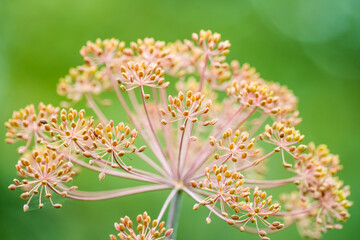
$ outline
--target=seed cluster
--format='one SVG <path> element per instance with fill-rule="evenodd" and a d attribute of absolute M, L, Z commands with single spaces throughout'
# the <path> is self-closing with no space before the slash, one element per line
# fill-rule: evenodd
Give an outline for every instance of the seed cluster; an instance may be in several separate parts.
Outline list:
<path fill-rule="evenodd" d="M 138 240 L 158 240 L 166 238 L 172 235 L 173 229 L 165 229 L 165 222 L 158 222 L 156 219 L 151 221 L 151 217 L 145 212 L 137 216 L 136 221 L 137 225 L 135 230 L 134 228 L 134 224 L 128 216 L 121 218 L 119 223 L 115 223 L 115 228 L 119 233 L 116 235 L 122 240 L 127 240 L 131 239 Z M 110 240 L 115 240 L 117 239 L 115 235 L 110 235 Z"/>
<path fill-rule="evenodd" d="M 91 129 L 87 132 L 89 137 L 92 141 L 92 144 L 86 145 L 85 148 L 84 156 L 100 160 L 100 163 L 105 163 L 104 170 L 108 164 L 109 165 L 114 168 L 119 167 L 129 172 L 132 168 L 124 163 L 121 158 L 127 153 L 143 152 L 147 147 L 143 146 L 138 149 L 134 146 L 135 140 L 139 133 L 134 129 L 132 130 L 122 122 L 117 125 L 116 126 L 112 120 L 105 127 L 101 122 L 95 129 Z M 101 172 L 99 176 L 101 181 L 105 176 L 105 172 Z M 91 164 L 95 163 L 92 160 Z"/>
<path fill-rule="evenodd" d="M 228 130 L 223 133 L 222 138 L 217 141 L 214 137 L 210 137 L 209 141 L 211 145 L 217 147 L 221 151 L 226 153 L 220 156 L 217 152 L 214 159 L 222 161 L 222 165 L 223 164 L 230 160 L 235 163 L 239 161 L 239 159 L 248 162 L 250 158 L 255 156 L 261 151 L 258 149 L 254 149 L 255 138 L 249 139 L 249 133 L 244 131 L 245 132 L 240 132 L 240 130 L 236 130 L 233 134 L 233 130 L 229 128 Z"/>
<path fill-rule="evenodd" d="M 284 123 L 273 122 L 272 126 L 268 125 L 265 126 L 265 133 L 260 135 L 259 138 L 263 141 L 277 146 L 276 151 L 285 151 L 287 152 L 296 159 L 302 156 L 302 153 L 307 149 L 306 145 L 301 144 L 297 146 L 295 145 L 303 141 L 305 135 L 301 135 L 300 131 L 295 129 L 294 127 L 286 127 Z M 292 165 L 286 162 L 283 154 L 283 165 L 286 169 L 292 167 Z"/>
<path fill-rule="evenodd" d="M 70 182 L 75 173 L 69 163 L 64 157 L 64 155 L 59 155 L 52 151 L 49 151 L 44 148 L 39 151 L 35 151 L 26 155 L 18 161 L 16 168 L 19 174 L 23 178 L 22 180 L 14 179 L 14 183 L 9 186 L 10 191 L 21 187 L 25 192 L 19 196 L 23 199 L 28 199 L 27 203 L 23 206 L 24 212 L 28 210 L 31 201 L 35 195 L 39 195 L 39 202 L 38 207 L 43 209 L 43 197 L 48 198 L 53 207 L 58 208 L 62 207 L 62 205 L 58 203 L 54 203 L 52 199 L 52 191 L 62 196 L 66 196 L 68 192 L 58 189 L 58 185 Z M 71 187 L 70 190 L 76 189 L 76 187 Z"/>
<path fill-rule="evenodd" d="M 317 201 L 320 205 L 317 209 L 315 217 L 309 214 L 307 218 L 311 219 L 319 225 L 319 231 L 323 232 L 327 229 L 337 229 L 341 227 L 335 220 L 342 222 L 349 218 L 348 208 L 353 204 L 346 198 L 350 195 L 349 186 L 343 186 L 343 182 L 334 176 L 342 167 L 339 163 L 338 156 L 331 154 L 325 144 L 317 147 L 312 143 L 308 146 L 309 153 L 303 155 L 295 164 L 294 169 L 300 177 L 298 181 L 295 182 L 300 190 L 299 194 L 299 201 L 306 202 Z"/>
<path fill-rule="evenodd" d="M 62 147 L 68 148 L 70 152 L 74 152 L 75 154 L 79 154 L 83 151 L 84 145 L 86 145 L 89 140 L 88 133 L 94 122 L 92 116 L 89 120 L 85 118 L 85 110 L 78 111 L 72 108 L 68 111 L 62 109 L 60 114 L 60 118 L 58 120 L 58 116 L 53 116 L 50 123 L 44 122 L 45 130 L 48 131 L 52 141 L 46 141 L 44 138 L 44 143 L 47 144 L 47 147 L 55 151 Z"/>
<path fill-rule="evenodd" d="M 78 66 L 80 67 L 70 69 L 69 74 L 63 78 L 60 78 L 57 90 L 59 95 L 64 96 L 71 100 L 76 102 L 80 100 L 85 95 L 89 94 L 94 95 L 98 95 L 103 92 L 109 90 L 111 84 L 108 77 L 107 78 L 103 70 L 98 72 L 96 66 Z"/>
<path fill-rule="evenodd" d="M 235 97 L 238 102 L 247 107 L 253 106 L 258 108 L 263 109 L 266 114 L 275 114 L 279 113 L 281 109 L 276 102 L 280 99 L 276 96 L 274 96 L 273 92 L 269 89 L 268 85 L 262 82 L 261 79 L 254 80 L 252 79 L 251 81 L 247 80 L 242 80 L 239 82 L 233 79 L 231 87 L 228 87 L 227 94 Z"/>
<path fill-rule="evenodd" d="M 280 206 L 278 203 L 272 204 L 272 196 L 267 196 L 266 192 L 260 190 L 256 187 L 251 196 L 251 191 L 249 187 L 244 187 L 242 186 L 245 181 L 244 177 L 239 172 L 228 170 L 226 165 L 219 166 L 214 165 L 211 170 L 207 169 L 205 171 L 205 180 L 197 183 L 194 181 L 191 182 L 192 187 L 201 189 L 209 192 L 208 197 L 199 203 L 194 205 L 193 209 L 196 210 L 199 208 L 199 204 L 205 206 L 210 206 L 211 211 L 206 220 L 208 224 L 212 222 L 210 217 L 218 202 L 220 205 L 220 209 L 224 220 L 230 225 L 240 224 L 240 230 L 244 231 L 248 222 L 255 223 L 257 231 L 261 239 L 265 240 L 269 239 L 265 230 L 261 230 L 257 225 L 261 223 L 271 230 L 281 229 L 284 225 L 277 221 L 270 223 L 267 221 L 268 217 L 274 215 L 280 211 Z"/>
<path fill-rule="evenodd" d="M 42 122 L 50 121 L 58 112 L 58 108 L 54 107 L 51 104 L 47 105 L 40 103 L 37 109 L 32 105 L 27 106 L 23 109 L 14 112 L 12 118 L 8 120 L 5 124 L 8 131 L 6 134 L 6 142 L 10 144 L 15 143 L 19 141 L 25 141 L 26 145 L 19 147 L 18 150 L 19 154 L 24 154 L 28 150 L 32 143 L 32 141 L 37 142 L 41 138 L 41 134 L 44 129 Z"/>
<path fill-rule="evenodd" d="M 214 207 L 220 201 L 221 208 L 221 212 L 224 217 L 229 217 L 233 215 L 229 212 L 228 208 L 235 209 L 240 198 L 247 197 L 250 193 L 250 188 L 243 188 L 242 185 L 245 181 L 243 176 L 239 173 L 228 170 L 226 165 L 219 166 L 214 165 L 211 170 L 207 169 L 205 171 L 205 176 L 206 178 L 202 181 L 197 182 L 193 181 L 191 183 L 192 187 L 202 189 L 210 192 L 209 196 L 199 203 L 194 205 L 194 210 L 198 210 L 199 204 L 204 206 L 209 205 Z M 212 210 L 206 220 L 209 224 L 211 221 L 210 216 L 212 212 Z"/>
<path fill-rule="evenodd" d="M 111 39 L 104 39 L 106 40 L 97 39 L 94 43 L 90 41 L 88 41 L 86 46 L 82 47 L 80 51 L 80 53 L 84 59 L 85 62 L 89 65 L 94 66 L 101 65 L 105 64 L 109 62 L 115 57 L 124 49 L 125 45 L 125 43 L 113 38 Z"/>
<path fill-rule="evenodd" d="M 157 41 L 153 39 L 155 38 L 147 38 L 143 39 L 138 39 L 137 42 L 132 42 L 130 43 L 130 47 L 133 51 L 137 53 L 138 58 L 147 62 L 148 64 L 153 63 L 162 68 L 167 66 L 171 63 L 172 59 L 170 53 L 170 49 L 166 47 L 166 43 L 163 41 Z"/>
<path fill-rule="evenodd" d="M 204 105 L 205 96 L 200 92 L 194 93 L 190 90 L 185 94 L 181 91 L 179 92 L 177 97 L 169 96 L 168 98 L 169 104 L 166 112 L 164 109 L 160 109 L 160 111 L 163 116 L 169 115 L 176 120 L 172 120 L 168 121 L 164 119 L 160 120 L 163 125 L 167 125 L 169 123 L 181 120 L 186 120 L 184 121 L 195 123 L 199 123 L 205 126 L 212 125 L 216 124 L 217 120 L 216 119 L 204 122 L 199 119 L 200 116 L 209 112 L 211 105 L 211 101 L 207 101 Z M 183 131 L 186 127 L 183 125 L 181 125 L 179 130 Z"/>
<path fill-rule="evenodd" d="M 199 34 L 195 33 L 192 34 L 192 39 L 198 46 L 202 48 L 204 54 L 209 56 L 210 60 L 213 60 L 214 57 L 221 56 L 225 56 L 229 53 L 229 49 L 231 45 L 228 40 L 224 41 L 220 41 L 222 36 L 218 33 L 213 33 L 212 31 L 208 30 L 207 31 L 201 30 Z M 189 42 L 187 42 L 190 48 L 193 45 Z"/>
<path fill-rule="evenodd" d="M 120 69 L 121 75 L 118 79 L 118 83 L 121 84 L 120 87 L 123 91 L 131 90 L 140 86 L 146 86 L 156 88 L 166 88 L 169 84 L 169 82 L 165 82 L 163 75 L 164 75 L 164 71 L 155 64 L 149 64 L 145 61 L 141 61 L 140 63 L 128 62 L 126 66 L 122 65 Z M 144 97 L 149 99 L 149 96 Z"/>

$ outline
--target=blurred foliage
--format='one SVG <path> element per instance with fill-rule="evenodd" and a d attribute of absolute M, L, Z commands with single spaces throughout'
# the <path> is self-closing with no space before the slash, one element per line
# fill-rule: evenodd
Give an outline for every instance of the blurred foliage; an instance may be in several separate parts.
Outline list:
<path fill-rule="evenodd" d="M 158 39 L 172 41 L 191 37 L 191 33 L 205 28 L 222 33 L 223 39 L 229 39 L 232 44 L 229 58 L 247 62 L 256 67 L 265 79 L 276 81 L 289 86 L 300 99 L 299 109 L 304 120 L 300 127 L 310 141 L 328 144 L 332 152 L 340 155 L 344 169 L 340 174 L 342 179 L 353 188 L 351 198 L 356 204 L 350 210 L 352 216 L 341 231 L 329 231 L 323 239 L 352 239 L 360 219 L 360 213 L 357 205 L 360 201 L 360 191 L 358 185 L 359 154 L 360 88 L 360 0 L 282 0 L 254 1 L 166 0 L 153 1 L 145 0 L 129 1 L 111 0 L 59 0 L 55 1 L 33 0 L 0 0 L 0 99 L 1 107 L 0 122 L 5 122 L 11 115 L 12 111 L 28 104 L 41 102 L 57 104 L 63 99 L 56 95 L 56 85 L 59 78 L 67 73 L 69 68 L 83 63 L 79 53 L 80 47 L 88 40 L 114 37 L 128 42 L 137 38 L 152 37 Z M 150 214 L 157 214 L 166 196 L 166 192 L 151 193 L 99 202 L 80 202 L 64 199 L 64 207 L 60 210 L 48 208 L 22 213 L 22 202 L 17 193 L 8 191 L 7 187 L 16 173 L 13 167 L 18 158 L 15 146 L 7 146 L 3 141 L 0 145 L 1 158 L 0 165 L 0 186 L 2 194 L 0 201 L 0 239 L 107 239 L 107 235 L 114 232 L 113 222 L 125 214 L 133 217 L 138 213 L 148 210 Z M 193 200 L 186 197 L 182 209 L 179 239 L 217 239 L 221 238 L 258 239 L 258 237 L 242 233 L 215 219 L 210 226 L 205 223 L 206 210 L 192 211 Z M 126 183 L 108 178 L 99 184 L 96 174 L 84 172 L 77 182 L 83 189 L 95 189 L 117 187 Z M 272 239 L 300 239 L 295 227 L 273 235 Z M 4 136 L 5 128 L 1 127 L 0 135 Z"/>

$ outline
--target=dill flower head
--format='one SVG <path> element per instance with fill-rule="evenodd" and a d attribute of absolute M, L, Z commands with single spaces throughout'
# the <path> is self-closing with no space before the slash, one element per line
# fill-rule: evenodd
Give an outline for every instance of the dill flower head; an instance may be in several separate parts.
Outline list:
<path fill-rule="evenodd" d="M 12 118 L 8 120 L 5 124 L 8 131 L 6 134 L 6 142 L 11 144 L 15 143 L 19 141 L 24 141 L 27 143 L 25 145 L 18 148 L 18 153 L 23 154 L 30 148 L 28 147 L 32 144 L 32 140 L 36 142 L 37 138 L 41 133 L 44 129 L 43 124 L 41 123 L 49 121 L 58 114 L 58 108 L 54 107 L 51 105 L 46 105 L 41 102 L 36 110 L 33 104 L 25 107 L 25 108 L 18 111 L 14 111 Z"/>
<path fill-rule="evenodd" d="M 59 116 L 52 117 L 51 122 L 44 122 L 45 126 L 45 131 L 49 131 L 48 132 L 51 138 L 51 142 L 46 142 L 45 138 L 43 143 L 47 143 L 47 147 L 51 149 L 56 150 L 62 147 L 68 148 L 70 153 L 73 152 L 76 154 L 80 153 L 87 141 L 89 141 L 89 138 L 87 134 L 89 129 L 93 126 L 93 118 L 85 119 L 85 110 L 78 111 L 74 109 L 69 109 L 69 111 L 62 109 Z"/>
<path fill-rule="evenodd" d="M 255 223 L 258 235 L 264 240 L 268 239 L 266 231 L 259 228 L 259 224 L 262 224 L 271 230 L 280 229 L 284 226 L 277 221 L 270 223 L 266 220 L 271 216 L 274 215 L 280 211 L 280 206 L 278 203 L 272 204 L 272 196 L 267 196 L 266 191 L 259 190 L 257 186 L 251 195 L 250 187 L 243 187 L 245 180 L 242 174 L 228 170 L 226 165 L 222 165 L 219 167 L 213 165 L 211 173 L 215 176 L 211 177 L 209 169 L 205 170 L 206 179 L 197 183 L 193 181 L 191 183 L 194 188 L 199 188 L 210 193 L 207 197 L 198 204 L 194 205 L 193 209 L 196 210 L 199 208 L 199 204 L 204 206 L 208 206 L 210 213 L 206 220 L 208 224 L 211 223 L 210 215 L 212 214 L 214 208 L 219 201 L 220 205 L 221 213 L 220 217 L 230 225 L 238 224 L 241 231 L 245 231 L 245 226 L 249 223 Z"/>
<path fill-rule="evenodd" d="M 13 116 L 5 125 L 8 130 L 6 137 L 7 143 L 27 142 L 17 149 L 22 156 L 15 166 L 22 180 L 16 180 L 8 187 L 12 190 L 19 188 L 24 190 L 20 197 L 29 200 L 24 206 L 25 212 L 35 195 L 39 195 L 39 208 L 43 207 L 43 196 L 47 197 L 55 208 L 62 205 L 53 202 L 52 193 L 74 200 L 96 201 L 153 191 L 168 191 L 168 196 L 164 201 L 157 217 L 152 220 L 146 212 L 138 216 L 133 223 L 127 215 L 115 224 L 117 235 L 110 235 L 110 239 L 153 239 L 176 238 L 181 195 L 186 194 L 195 201 L 194 209 L 207 208 L 209 212 L 204 218 L 209 225 L 215 216 L 238 230 L 257 234 L 261 240 L 268 240 L 271 233 L 284 230 L 292 224 L 297 224 L 301 235 L 317 239 L 327 230 L 340 229 L 342 223 L 350 217 L 348 209 L 353 205 L 349 199 L 350 189 L 336 176 L 342 167 L 338 156 L 330 152 L 326 145 L 314 146 L 297 128 L 302 119 L 297 109 L 298 99 L 290 89 L 277 83 L 267 81 L 249 64 L 226 60 L 231 45 L 228 40 L 221 40 L 221 35 L 208 30 L 192 34 L 191 39 L 169 43 L 151 38 L 138 39 L 128 45 L 116 39 L 98 39 L 94 42 L 87 42 L 80 52 L 84 60 L 83 64 L 70 70 L 67 76 L 59 80 L 58 93 L 70 100 L 69 105 L 84 99 L 91 113 L 85 116 L 85 110 L 62 109 L 41 103 L 36 110 L 33 105 L 14 112 Z M 67 185 L 72 179 L 74 166 L 88 169 L 97 173 L 100 181 L 109 176 L 136 181 L 137 185 L 105 191 L 84 191 Z M 293 187 L 294 193 L 277 196 L 273 188 Z M 102 111 L 105 104 L 122 120 L 109 119 Z M 289 177 L 268 178 L 276 168 L 288 172 Z M 113 93 L 117 100 L 113 102 L 101 100 L 104 92 Z M 163 220 L 167 211 L 167 226 Z"/>
<path fill-rule="evenodd" d="M 195 33 L 192 34 L 192 39 L 197 45 L 203 49 L 203 53 L 209 57 L 211 61 L 214 61 L 213 57 L 220 56 L 224 56 L 228 54 L 229 52 L 229 48 L 231 45 L 228 40 L 224 41 L 220 41 L 222 36 L 218 33 L 214 33 L 210 30 L 204 31 L 206 30 L 201 30 L 199 34 Z"/>
<path fill-rule="evenodd" d="M 209 100 L 204 104 L 203 104 L 205 97 L 201 92 L 194 93 L 190 90 L 185 94 L 180 90 L 177 97 L 169 96 L 168 98 L 169 104 L 167 108 L 167 111 L 160 109 L 161 114 L 165 116 L 166 115 L 170 115 L 174 120 L 167 121 L 164 119 L 161 120 L 161 123 L 165 125 L 172 122 L 176 121 L 183 120 L 184 124 L 188 122 L 197 123 L 204 125 L 202 126 L 212 125 L 216 124 L 217 120 L 216 119 L 209 121 L 199 122 L 198 116 L 208 113 L 211 106 L 211 101 Z M 185 125 L 180 126 L 180 130 L 185 130 Z"/>
<path fill-rule="evenodd" d="M 148 63 L 153 63 L 157 65 L 158 66 L 163 67 L 169 64 L 168 62 L 171 61 L 170 49 L 169 49 L 164 41 L 160 41 L 156 40 L 153 38 L 147 38 L 143 39 L 139 39 L 135 42 L 131 42 L 130 45 L 131 50 L 133 51 L 133 55 L 137 56 L 136 58 L 141 61 L 144 61 Z"/>
<path fill-rule="evenodd" d="M 75 102 L 79 101 L 83 96 L 87 97 L 90 94 L 97 95 L 104 91 L 108 90 L 111 86 L 110 82 L 106 75 L 105 75 L 103 70 L 98 71 L 96 66 L 78 66 L 80 67 L 70 69 L 69 73 L 70 74 L 60 79 L 57 90 L 59 95 L 65 96 L 69 99 Z"/>
<path fill-rule="evenodd" d="M 88 41 L 86 46 L 82 47 L 80 51 L 81 56 L 84 58 L 85 63 L 86 63 L 91 66 L 102 65 L 102 64 L 110 62 L 124 47 L 124 42 L 120 42 L 119 40 L 113 38 L 111 39 L 106 39 L 102 41 L 101 39 L 97 39 L 94 43 L 90 41 Z"/>
<path fill-rule="evenodd" d="M 261 151 L 258 149 L 253 149 L 256 138 L 249 139 L 249 133 L 245 131 L 241 133 L 239 129 L 234 132 L 230 128 L 222 134 L 222 138 L 217 141 L 214 137 L 210 137 L 209 140 L 211 145 L 218 148 L 219 151 L 224 152 L 224 154 L 220 156 L 217 152 L 214 156 L 216 160 L 220 160 L 223 164 L 230 160 L 235 163 L 239 161 L 248 162 L 248 164 L 250 159 L 257 155 Z"/>
<path fill-rule="evenodd" d="M 119 76 L 118 81 L 121 85 L 120 88 L 124 91 L 133 89 L 137 87 L 142 86 L 155 87 L 153 88 L 159 87 L 166 88 L 169 84 L 169 82 L 165 82 L 163 77 L 164 71 L 155 64 L 149 64 L 145 61 L 141 61 L 140 63 L 128 62 L 126 66 L 121 66 L 120 68 L 121 72 L 121 76 Z"/>
<path fill-rule="evenodd" d="M 42 209 L 44 205 L 43 202 L 44 197 L 48 198 L 53 207 L 58 208 L 62 207 L 62 205 L 58 203 L 54 203 L 52 199 L 52 193 L 54 192 L 62 196 L 66 196 L 67 192 L 62 190 L 61 184 L 70 182 L 75 173 L 69 163 L 64 157 L 64 155 L 60 155 L 43 148 L 40 151 L 36 150 L 26 155 L 18 161 L 16 168 L 22 180 L 14 179 L 14 183 L 9 186 L 10 191 L 21 187 L 24 191 L 20 196 L 23 199 L 29 199 L 23 208 L 25 212 L 29 209 L 29 205 L 34 196 L 38 195 L 39 200 L 38 207 Z M 77 187 L 72 187 L 71 190 L 75 189 Z"/>
<path fill-rule="evenodd" d="M 142 214 L 138 215 L 136 219 L 136 223 L 133 223 L 128 216 L 121 218 L 119 223 L 115 223 L 115 228 L 119 233 L 116 235 L 122 240 L 134 239 L 151 240 L 158 240 L 166 238 L 172 235 L 173 229 L 165 229 L 165 222 L 158 222 L 156 219 L 151 221 L 151 217 L 145 212 Z M 114 235 L 110 235 L 110 239 L 113 240 L 118 239 Z"/>
<path fill-rule="evenodd" d="M 95 129 L 91 129 L 87 132 L 89 137 L 92 141 L 92 144 L 86 145 L 85 146 L 86 151 L 82 154 L 87 157 L 91 157 L 96 159 L 101 163 L 105 164 L 104 169 L 108 165 L 114 168 L 119 167 L 127 171 L 131 171 L 131 166 L 127 166 L 121 159 L 125 154 L 139 152 L 143 152 L 147 147 L 143 146 L 138 149 L 134 146 L 135 140 L 138 134 L 138 133 L 135 129 L 131 129 L 122 122 L 115 126 L 113 121 L 111 121 L 105 126 L 100 122 Z M 99 176 L 101 180 L 105 176 L 105 172 L 101 172 Z"/>

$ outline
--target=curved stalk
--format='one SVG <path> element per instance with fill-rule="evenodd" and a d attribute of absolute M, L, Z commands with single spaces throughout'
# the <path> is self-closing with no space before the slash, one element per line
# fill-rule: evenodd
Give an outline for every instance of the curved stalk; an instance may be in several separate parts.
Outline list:
<path fill-rule="evenodd" d="M 160 183 L 169 184 L 169 181 L 168 181 L 164 179 L 155 179 L 151 179 L 144 176 L 135 175 L 127 173 L 120 172 L 115 170 L 98 168 L 99 167 L 92 166 L 80 160 L 69 155 L 66 155 L 66 159 L 67 157 L 69 160 L 82 167 L 84 167 L 90 170 L 98 172 L 103 172 L 108 175 L 134 180 L 145 182 L 154 183 Z"/>
<path fill-rule="evenodd" d="M 181 138 L 180 140 L 178 156 L 177 169 L 177 174 L 178 178 L 180 178 L 182 166 L 182 150 L 184 138 L 185 133 L 187 124 L 188 123 L 188 119 L 186 119 L 184 125 L 184 130 L 183 128 Z"/>
<path fill-rule="evenodd" d="M 295 176 L 290 178 L 277 180 L 257 180 L 245 179 L 245 183 L 256 184 L 263 184 L 265 185 L 270 184 L 268 185 L 276 184 L 274 185 L 280 184 L 289 183 L 299 179 L 300 178 L 299 176 Z"/>
<path fill-rule="evenodd" d="M 304 209 L 300 209 L 292 211 L 286 212 L 279 212 L 273 215 L 276 216 L 282 216 L 280 217 L 289 216 L 294 216 L 298 215 L 305 214 L 321 206 L 321 204 L 319 203 L 317 204 L 315 204 L 309 207 Z"/>
<path fill-rule="evenodd" d="M 144 186 L 129 188 L 122 189 L 109 191 L 95 192 L 87 192 L 79 191 L 73 190 L 75 191 L 69 191 L 67 195 L 65 197 L 76 200 L 85 201 L 95 201 L 108 199 L 120 197 L 134 194 L 147 192 L 167 189 L 170 188 L 168 185 L 150 185 L 148 186 Z M 61 193 L 49 184 L 48 183 L 49 188 L 50 188 L 55 192 L 59 194 L 61 194 Z"/>
<path fill-rule="evenodd" d="M 200 79 L 199 90 L 197 91 L 201 92 L 202 91 L 205 79 L 205 73 L 209 57 L 207 53 L 205 56 L 204 64 L 201 74 Z"/>
<path fill-rule="evenodd" d="M 92 94 L 85 94 L 85 96 L 87 100 L 88 104 L 90 107 L 95 113 L 103 124 L 107 125 L 109 121 L 108 120 L 103 113 L 96 103 L 91 95 Z"/>
<path fill-rule="evenodd" d="M 163 216 L 171 201 L 174 197 L 178 190 L 177 189 L 173 189 L 165 201 L 161 210 L 157 218 L 157 221 L 160 222 Z"/>
<path fill-rule="evenodd" d="M 164 153 L 154 129 L 150 118 L 145 100 L 145 95 L 143 86 L 141 84 L 140 88 L 142 99 L 144 109 L 148 122 L 150 129 L 156 142 L 157 147 L 160 152 L 162 157 L 160 158 L 159 159 L 164 167 L 169 173 L 170 169 L 168 162 L 166 161 L 166 157 Z"/>

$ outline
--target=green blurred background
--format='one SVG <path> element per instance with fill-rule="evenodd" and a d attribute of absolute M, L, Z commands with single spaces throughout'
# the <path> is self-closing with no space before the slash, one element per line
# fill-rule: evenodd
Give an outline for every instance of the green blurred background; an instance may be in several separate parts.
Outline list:
<path fill-rule="evenodd" d="M 340 155 L 344 169 L 339 175 L 352 189 L 351 199 L 356 203 L 350 210 L 352 216 L 341 231 L 329 231 L 323 239 L 355 239 L 360 219 L 359 163 L 360 81 L 360 0 L 326 0 L 228 1 L 166 0 L 160 1 L 138 0 L 129 1 L 63 0 L 52 1 L 38 0 L 0 0 L 0 122 L 5 122 L 11 115 L 13 111 L 31 103 L 37 104 L 41 101 L 57 105 L 62 99 L 55 93 L 58 79 L 66 74 L 69 68 L 83 63 L 78 50 L 89 40 L 114 37 L 128 42 L 137 38 L 152 37 L 158 39 L 172 41 L 191 37 L 191 33 L 205 28 L 222 33 L 223 39 L 229 39 L 232 44 L 229 58 L 247 62 L 256 67 L 265 79 L 276 81 L 289 86 L 300 99 L 299 108 L 304 121 L 299 127 L 311 141 L 328 144 L 332 152 Z M 1 140 L 0 149 L 1 156 L 0 165 L 0 239 L 108 239 L 108 234 L 114 233 L 113 222 L 126 214 L 133 217 L 146 209 L 152 216 L 157 214 L 167 193 L 152 193 L 99 202 L 79 202 L 71 200 L 61 200 L 64 206 L 61 210 L 49 208 L 22 213 L 23 202 L 19 197 L 19 192 L 10 192 L 7 187 L 16 175 L 14 165 L 18 159 L 15 146 L 6 144 Z M 240 232 L 213 218 L 213 224 L 209 225 L 205 223 L 206 210 L 192 211 L 193 200 L 185 197 L 182 210 L 179 239 L 258 239 L 258 237 Z M 96 174 L 83 172 L 76 183 L 84 189 L 110 188 L 125 184 L 108 177 L 99 184 Z M 273 235 L 271 239 L 301 239 L 295 227 Z M 4 136 L 6 127 L 0 127 L 0 136 Z"/>

